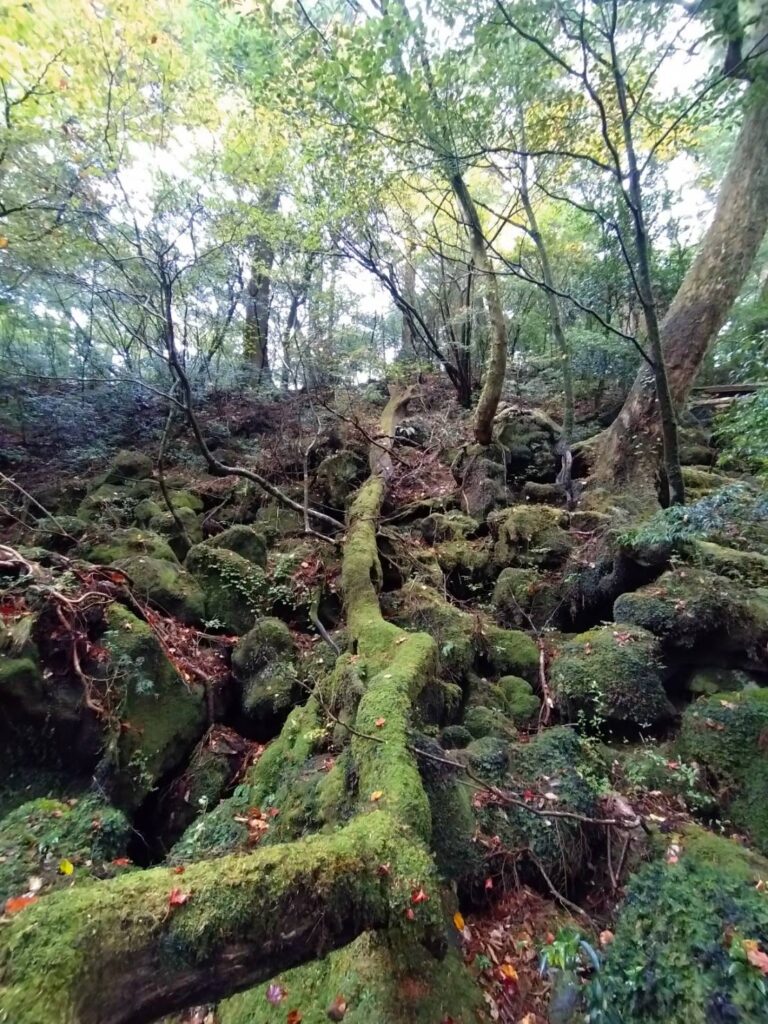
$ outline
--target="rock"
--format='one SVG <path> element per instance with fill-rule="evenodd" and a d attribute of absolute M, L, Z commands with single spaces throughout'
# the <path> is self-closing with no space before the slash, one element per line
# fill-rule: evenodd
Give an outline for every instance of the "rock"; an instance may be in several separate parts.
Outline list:
<path fill-rule="evenodd" d="M 737 693 L 727 692 L 701 698 L 687 708 L 683 716 L 677 747 L 682 757 L 696 761 L 721 788 L 725 810 L 736 826 L 747 831 L 761 852 L 768 853 L 768 759 L 765 752 L 768 739 L 768 689 L 749 689 Z"/>
<path fill-rule="evenodd" d="M 268 599 L 268 583 L 262 569 L 229 549 L 217 547 L 205 542 L 192 546 L 185 559 L 185 567 L 198 582 L 205 596 L 205 612 L 207 621 L 219 623 L 217 627 L 236 634 L 244 634 L 252 627 L 255 619 L 265 606 Z"/>
<path fill-rule="evenodd" d="M 662 684 L 658 641 L 649 631 L 635 626 L 618 623 L 598 627 L 562 642 L 550 667 L 550 687 L 557 706 L 572 719 L 583 713 L 588 724 L 599 727 L 605 720 L 644 728 L 669 718 L 674 714 Z"/>
<path fill-rule="evenodd" d="M 755 551 L 737 549 L 706 541 L 694 541 L 694 560 L 705 568 L 718 575 L 755 587 L 768 587 L 768 556 Z"/>
<path fill-rule="evenodd" d="M 65 515 L 58 515 L 54 521 L 49 517 L 38 519 L 33 537 L 34 544 L 51 551 L 64 553 L 74 548 L 88 528 L 88 524 L 85 520 L 75 516 Z"/>
<path fill-rule="evenodd" d="M 443 748 L 447 750 L 458 749 L 463 749 L 472 741 L 473 736 L 465 726 L 461 725 L 449 725 L 444 728 L 440 735 L 440 741 Z"/>
<path fill-rule="evenodd" d="M 152 459 L 142 452 L 138 451 L 124 450 L 117 453 L 110 468 L 104 477 L 104 483 L 120 484 L 130 480 L 137 480 L 151 477 L 153 472 L 153 464 Z"/>
<path fill-rule="evenodd" d="M 490 572 L 491 552 L 486 539 L 474 541 L 460 540 L 445 541 L 435 545 L 434 552 L 440 569 L 448 578 L 448 586 L 454 594 L 458 588 L 480 584 L 486 581 Z"/>
<path fill-rule="evenodd" d="M 514 675 L 529 679 L 535 679 L 538 671 L 539 663 L 539 652 L 536 643 L 526 634 L 520 631 L 503 629 L 492 625 L 483 626 L 482 636 L 477 639 L 480 653 L 481 669 L 486 662 L 493 675 L 502 676 Z"/>
<path fill-rule="evenodd" d="M 422 418 L 410 416 L 403 419 L 396 425 L 395 436 L 396 442 L 407 446 L 423 448 L 428 442 L 430 435 L 430 428 L 427 422 Z"/>
<path fill-rule="evenodd" d="M 21 804 L 0 820 L 0 908 L 8 899 L 19 897 L 30 889 L 30 879 L 35 878 L 41 896 L 56 888 L 70 887 L 74 883 L 84 882 L 90 877 L 99 877 L 110 871 L 110 862 L 125 854 L 132 831 L 130 824 L 123 813 L 97 797 L 85 795 L 79 798 L 65 800 L 40 798 Z M 59 869 L 66 860 L 74 869 L 68 874 Z"/>
<path fill-rule="evenodd" d="M 190 573 L 177 564 L 166 560 L 140 555 L 135 555 L 117 560 L 112 564 L 130 577 L 134 594 L 141 600 L 146 600 L 163 612 L 178 619 L 186 625 L 199 626 L 205 619 L 205 598 L 202 590 Z"/>
<path fill-rule="evenodd" d="M 444 512 L 434 512 L 425 517 L 419 524 L 419 528 L 425 541 L 430 544 L 440 543 L 446 541 L 464 541 L 471 537 L 478 531 L 479 525 L 477 520 L 470 516 L 458 511 Z"/>
<path fill-rule="evenodd" d="M 559 426 L 540 410 L 511 409 L 502 410 L 497 416 L 496 439 L 504 450 L 508 472 L 511 476 L 543 483 L 554 481 L 557 469 L 554 447 L 560 432 Z"/>
<path fill-rule="evenodd" d="M 291 508 L 287 508 L 275 501 L 270 501 L 259 507 L 253 519 L 253 525 L 262 534 L 270 545 L 278 538 L 293 534 L 303 534 L 304 530 L 303 514 Z M 297 496 L 297 500 L 301 500 L 301 496 Z"/>
<path fill-rule="evenodd" d="M 45 691 L 41 669 L 32 657 L 10 657 L 0 656 L 0 705 L 9 713 L 20 712 L 25 715 L 36 717 L 45 715 Z"/>
<path fill-rule="evenodd" d="M 533 688 L 527 680 L 517 676 L 505 676 L 498 680 L 497 688 L 501 694 L 503 710 L 515 726 L 522 728 L 532 727 L 538 719 L 540 708 L 540 700 L 533 692 Z"/>
<path fill-rule="evenodd" d="M 567 558 L 573 546 L 573 541 L 567 532 L 568 516 L 563 510 L 544 505 L 518 505 L 489 514 L 488 525 L 494 541 L 493 560 L 499 567 L 512 566 L 547 568 L 558 568 Z"/>
<path fill-rule="evenodd" d="M 500 710 L 477 705 L 468 709 L 464 715 L 463 726 L 469 732 L 473 739 L 481 739 L 487 736 L 514 738 L 515 730 Z"/>
<path fill-rule="evenodd" d="M 556 483 L 539 483 L 535 481 L 529 480 L 524 485 L 522 489 L 522 497 L 525 501 L 538 504 L 561 505 L 565 503 L 566 495 L 564 487 Z"/>
<path fill-rule="evenodd" d="M 107 611 L 107 630 L 101 642 L 110 654 L 109 671 L 113 674 L 111 684 L 122 723 L 127 723 L 128 728 L 120 728 L 109 743 L 102 768 L 113 800 L 120 807 L 131 810 L 139 806 L 158 781 L 176 769 L 192 749 L 204 730 L 206 715 L 203 687 L 197 682 L 184 681 L 168 659 L 149 626 L 119 604 L 112 604 Z"/>
<path fill-rule="evenodd" d="M 536 569 L 508 567 L 502 570 L 497 579 L 494 588 L 492 600 L 497 621 L 503 626 L 513 628 L 530 628 L 532 624 L 538 629 L 549 623 L 557 611 L 562 601 L 562 588 L 547 581 Z"/>
<path fill-rule="evenodd" d="M 152 530 L 166 539 L 169 546 L 180 561 L 186 557 L 190 547 L 203 541 L 203 533 L 199 515 L 189 508 L 182 507 L 175 510 L 176 518 L 167 510 L 158 512 L 150 520 L 149 525 Z M 182 523 L 183 531 L 179 526 L 177 519 Z"/>
<path fill-rule="evenodd" d="M 276 618 L 262 618 L 256 623 L 234 648 L 232 656 L 232 671 L 241 688 L 241 712 L 250 729 L 268 739 L 278 729 L 297 702 L 300 692 L 296 667 L 294 661 L 296 654 L 295 644 L 286 625 Z"/>
<path fill-rule="evenodd" d="M 262 568 L 266 567 L 267 556 L 266 543 L 263 535 L 251 527 L 244 525 L 233 525 L 211 538 L 206 542 L 209 546 L 230 550 Z"/>
<path fill-rule="evenodd" d="M 686 689 L 695 696 L 709 696 L 716 693 L 729 692 L 737 692 L 749 688 L 753 688 L 758 685 L 756 678 L 746 672 L 738 670 L 713 667 L 709 667 L 693 671 L 686 684 Z"/>
<path fill-rule="evenodd" d="M 78 518 L 91 522 L 95 522 L 102 526 L 107 523 L 111 526 L 126 525 L 133 520 L 134 510 L 139 500 L 135 494 L 132 485 L 114 484 L 102 484 L 89 492 L 77 507 L 76 514 Z"/>
<path fill-rule="evenodd" d="M 144 556 L 154 559 L 167 561 L 173 564 L 178 564 L 174 553 L 166 540 L 152 531 L 133 528 L 115 529 L 108 533 L 106 531 L 92 530 L 82 539 L 78 547 L 78 556 L 95 564 L 110 565 L 120 560 L 137 556 Z"/>
<path fill-rule="evenodd" d="M 707 466 L 700 466 L 682 465 L 683 480 L 688 501 L 694 501 L 718 491 L 732 483 L 734 478 L 714 472 Z"/>
<path fill-rule="evenodd" d="M 367 474 L 367 467 L 364 459 L 355 452 L 343 450 L 327 456 L 321 462 L 316 470 L 313 494 L 323 505 L 340 512 L 346 507 L 351 497 Z"/>
<path fill-rule="evenodd" d="M 498 445 L 487 446 L 472 445 L 460 450 L 451 468 L 454 477 L 461 488 L 462 507 L 469 516 L 484 519 L 491 510 L 506 503 L 507 496 L 504 454 Z"/>
<path fill-rule="evenodd" d="M 619 911 L 613 940 L 605 950 L 602 970 L 594 976 L 587 995 L 589 1004 L 608 1007 L 621 1024 L 666 1024 L 688 1021 L 694 1024 L 735 1021 L 757 1024 L 765 1019 L 765 1000 L 758 970 L 748 965 L 745 940 L 754 941 L 757 948 L 768 949 L 768 910 L 764 893 L 755 886 L 768 877 L 768 862 L 726 838 L 689 826 L 676 839 L 678 851 L 673 857 L 660 858 L 640 869 L 630 880 L 626 899 Z M 670 837 L 666 836 L 663 847 L 669 847 Z"/>
<path fill-rule="evenodd" d="M 157 532 L 165 532 L 156 528 L 151 521 L 164 514 L 164 510 L 159 503 L 153 499 L 148 497 L 138 501 L 134 508 L 133 513 L 134 522 L 141 527 L 149 527 Z M 166 510 L 165 514 L 169 514 Z"/>

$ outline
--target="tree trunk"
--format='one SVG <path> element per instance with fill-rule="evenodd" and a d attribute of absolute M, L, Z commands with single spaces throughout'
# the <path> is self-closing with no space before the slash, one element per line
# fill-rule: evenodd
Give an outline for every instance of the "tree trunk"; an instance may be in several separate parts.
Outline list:
<path fill-rule="evenodd" d="M 742 287 L 768 227 L 768 103 L 765 96 L 766 82 L 758 80 L 747 89 L 745 118 L 720 193 L 714 218 L 684 279 L 659 329 L 671 398 L 676 411 L 682 409 L 709 348 L 716 337 Z M 657 413 L 652 372 L 645 367 L 640 371 L 619 415 L 601 445 L 595 469 L 596 482 L 617 489 L 636 482 L 642 474 L 657 470 L 661 451 L 661 426 Z"/>
<path fill-rule="evenodd" d="M 245 304 L 245 323 L 243 337 L 243 358 L 247 368 L 259 381 L 269 370 L 268 336 L 272 281 L 271 273 L 274 262 L 275 254 L 266 234 L 254 239 L 251 256 L 251 276 L 246 287 Z M 280 196 L 278 190 L 270 193 L 265 197 L 263 207 L 268 216 L 273 214 L 278 210 Z"/>
<path fill-rule="evenodd" d="M 458 170 L 453 170 L 450 180 L 468 230 L 474 266 L 482 282 L 490 325 L 490 342 L 483 384 L 475 413 L 474 434 L 477 444 L 488 445 L 492 442 L 493 422 L 501 397 L 506 373 L 507 341 L 507 327 L 501 301 L 498 279 L 492 269 L 477 209 L 461 174 Z"/>

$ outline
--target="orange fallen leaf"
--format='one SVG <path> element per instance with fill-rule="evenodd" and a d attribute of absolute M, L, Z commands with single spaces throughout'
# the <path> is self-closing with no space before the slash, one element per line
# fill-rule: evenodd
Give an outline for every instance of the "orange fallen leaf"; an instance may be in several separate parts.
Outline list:
<path fill-rule="evenodd" d="M 186 904 L 189 900 L 191 893 L 182 891 L 179 887 L 174 887 L 170 893 L 168 902 L 169 908 Z"/>
<path fill-rule="evenodd" d="M 370 797 L 370 802 L 377 802 L 381 799 L 384 794 L 382 790 L 377 790 L 372 793 Z"/>
<path fill-rule="evenodd" d="M 172 873 L 176 875 L 180 875 L 185 872 L 185 868 L 183 865 L 179 865 L 172 868 Z"/>
<path fill-rule="evenodd" d="M 463 931 L 465 927 L 465 921 L 461 913 L 457 911 L 453 916 L 453 921 L 456 928 L 459 932 Z"/>
<path fill-rule="evenodd" d="M 302 1014 L 297 1008 L 288 1012 L 286 1020 L 286 1024 L 299 1024 L 302 1020 Z"/>
<path fill-rule="evenodd" d="M 120 857 L 113 860 L 112 863 L 115 866 L 122 867 L 126 867 L 132 865 L 132 861 L 127 857 Z"/>
<path fill-rule="evenodd" d="M 763 974 L 768 976 L 768 954 L 757 948 L 753 949 L 746 949 L 747 959 L 751 965 L 760 970 Z"/>
<path fill-rule="evenodd" d="M 17 913 L 37 901 L 38 897 L 33 895 L 24 895 L 16 898 L 9 898 L 4 905 L 4 914 L 11 915 Z"/>
<path fill-rule="evenodd" d="M 345 1016 L 347 1009 L 347 1003 L 343 996 L 339 994 L 337 995 L 326 1011 L 328 1018 L 334 1021 L 341 1021 Z"/>
<path fill-rule="evenodd" d="M 386 718 L 382 717 L 376 719 L 375 724 L 376 728 L 382 728 L 386 723 Z"/>

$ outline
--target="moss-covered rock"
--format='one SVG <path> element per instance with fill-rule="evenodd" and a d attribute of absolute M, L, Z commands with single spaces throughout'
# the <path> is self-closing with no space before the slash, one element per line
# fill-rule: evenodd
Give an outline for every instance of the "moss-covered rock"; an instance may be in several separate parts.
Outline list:
<path fill-rule="evenodd" d="M 206 542 L 211 546 L 232 551 L 261 568 L 266 568 L 267 554 L 266 542 L 263 535 L 251 527 L 237 524 L 229 527 Z"/>
<path fill-rule="evenodd" d="M 540 699 L 534 694 L 530 683 L 526 680 L 517 676 L 503 676 L 498 683 L 498 689 L 502 695 L 503 709 L 515 726 L 525 728 L 533 726 L 538 719 L 540 708 Z"/>
<path fill-rule="evenodd" d="M 526 634 L 520 631 L 503 629 L 492 625 L 486 625 L 478 637 L 478 648 L 482 661 L 486 661 L 492 674 L 499 676 L 514 675 L 533 680 L 538 672 L 539 660 L 539 652 L 536 643 Z"/>
<path fill-rule="evenodd" d="M 481 539 L 476 541 L 460 540 L 449 540 L 436 544 L 434 548 L 436 559 L 441 571 L 449 578 L 449 585 L 452 589 L 459 585 L 467 586 L 484 583 L 488 579 L 491 566 L 491 551 L 487 540 Z"/>
<path fill-rule="evenodd" d="M 694 697 L 707 696 L 719 693 L 740 691 L 758 685 L 757 680 L 749 673 L 740 670 L 715 667 L 709 667 L 694 670 L 686 682 L 686 688 Z"/>
<path fill-rule="evenodd" d="M 184 681 L 168 659 L 148 625 L 119 604 L 112 604 L 107 611 L 107 630 L 102 641 L 110 656 L 109 670 L 120 722 L 107 747 L 104 766 L 113 799 L 118 806 L 132 809 L 138 806 L 159 780 L 178 767 L 200 737 L 205 725 L 205 705 L 203 688 L 197 683 Z"/>
<path fill-rule="evenodd" d="M 173 564 L 177 564 L 176 556 L 165 539 L 152 531 L 133 528 L 115 529 L 108 534 L 99 530 L 89 532 L 80 543 L 78 550 L 80 557 L 97 564 L 110 565 L 120 560 L 137 556 L 143 556 L 158 560 L 165 560 Z"/>
<path fill-rule="evenodd" d="M 682 465 L 683 480 L 690 502 L 717 492 L 732 483 L 732 478 L 724 474 L 716 473 L 707 466 Z"/>
<path fill-rule="evenodd" d="M 51 551 L 60 552 L 66 552 L 72 549 L 82 537 L 88 528 L 87 522 L 79 517 L 70 515 L 61 515 L 53 519 L 46 517 L 38 519 L 33 537 L 34 544 Z"/>
<path fill-rule="evenodd" d="M 115 457 L 110 468 L 104 476 L 104 483 L 123 483 L 129 480 L 138 480 L 151 477 L 153 470 L 152 460 L 144 452 L 129 450 L 121 450 Z"/>
<path fill-rule="evenodd" d="M 17 708 L 27 715 L 37 715 L 44 712 L 45 694 L 41 669 L 32 657 L 8 657 L 0 655 L 0 705 L 7 709 Z"/>
<path fill-rule="evenodd" d="M 491 445 L 486 447 L 478 445 L 470 445 L 459 450 L 451 468 L 454 477 L 461 488 L 462 508 L 469 516 L 484 520 L 490 511 L 506 503 L 507 497 L 504 452 L 500 445 Z"/>
<path fill-rule="evenodd" d="M 594 1019 L 611 1024 L 712 1024 L 717 1021 L 759 1024 L 765 1019 L 765 990 L 762 972 L 748 961 L 748 949 L 768 951 L 768 900 L 754 885 L 768 876 L 768 862 L 754 856 L 730 840 L 692 828 L 677 839 L 680 849 L 674 858 L 661 859 L 642 868 L 631 880 L 624 905 L 619 914 L 613 940 L 607 948 L 604 965 L 590 986 L 589 999 Z"/>
<path fill-rule="evenodd" d="M 534 568 L 506 567 L 498 576 L 494 587 L 492 599 L 496 619 L 503 626 L 517 629 L 530 627 L 532 623 L 537 629 L 548 623 L 555 614 L 562 601 L 562 587 L 552 583 Z"/>
<path fill-rule="evenodd" d="M 558 567 L 565 561 L 573 546 L 573 541 L 567 532 L 568 516 L 563 510 L 544 505 L 516 505 L 491 513 L 488 517 L 488 524 L 494 541 L 493 556 L 495 564 L 500 567 L 511 566 L 546 568 Z"/>
<path fill-rule="evenodd" d="M 447 541 L 461 541 L 469 539 L 478 531 L 479 525 L 476 519 L 457 510 L 447 512 L 432 512 L 419 523 L 419 528 L 425 541 L 430 544 L 435 544 Z"/>
<path fill-rule="evenodd" d="M 162 506 L 152 498 L 142 498 L 134 507 L 133 515 L 135 523 L 141 527 L 149 527 L 157 532 L 162 532 L 152 525 L 152 520 L 162 514 L 164 510 Z"/>
<path fill-rule="evenodd" d="M 303 514 L 274 501 L 270 501 L 259 506 L 253 519 L 253 526 L 264 535 L 268 543 L 272 544 L 278 538 L 296 534 L 303 534 L 304 530 Z M 297 500 L 301 501 L 301 495 L 297 495 Z"/>
<path fill-rule="evenodd" d="M 472 741 L 473 737 L 471 733 L 462 725 L 448 725 L 440 732 L 440 741 L 443 748 L 447 750 L 456 749 L 463 749 Z"/>
<path fill-rule="evenodd" d="M 272 735 L 285 719 L 301 694 L 295 662 L 296 648 L 287 626 L 276 618 L 262 618 L 256 623 L 234 648 L 232 658 L 233 675 L 240 685 L 240 708 L 249 728 L 266 737 Z"/>
<path fill-rule="evenodd" d="M 204 543 L 192 546 L 185 559 L 185 567 L 199 583 L 205 596 L 206 617 L 209 622 L 217 622 L 221 628 L 233 633 L 244 634 L 250 629 L 259 613 L 265 608 L 268 601 L 268 582 L 262 569 L 233 551 Z"/>
<path fill-rule="evenodd" d="M 76 516 L 84 521 L 123 527 L 133 521 L 135 508 L 139 500 L 132 484 L 101 484 L 89 492 L 77 507 Z"/>
<path fill-rule="evenodd" d="M 366 462 L 358 453 L 348 450 L 342 450 L 327 456 L 321 461 L 316 471 L 313 492 L 322 504 L 339 511 L 346 507 L 352 495 L 366 475 L 367 469 Z"/>
<path fill-rule="evenodd" d="M 203 534 L 201 518 L 196 512 L 189 508 L 183 507 L 175 509 L 175 517 L 167 510 L 158 509 L 149 521 L 149 527 L 156 533 L 164 537 L 178 559 L 183 561 L 191 546 L 203 542 Z"/>
<path fill-rule="evenodd" d="M 728 692 L 701 698 L 687 708 L 683 716 L 678 746 L 681 755 L 700 764 L 720 791 L 720 798 L 731 820 L 740 828 L 746 830 L 763 853 L 768 853 L 768 729 L 768 689 L 750 689 L 738 693 Z"/>
<path fill-rule="evenodd" d="M 606 720 L 646 727 L 668 718 L 674 713 L 665 694 L 660 671 L 658 640 L 649 632 L 641 628 L 620 624 L 613 624 L 595 628 L 561 643 L 551 666 L 550 685 L 555 703 L 572 718 L 582 712 L 595 726 Z"/>
<path fill-rule="evenodd" d="M 479 705 L 468 708 L 464 716 L 463 725 L 474 739 L 481 739 L 487 736 L 514 738 L 516 732 L 502 711 Z"/>
<path fill-rule="evenodd" d="M 35 889 L 43 894 L 54 888 L 76 884 L 82 879 L 99 876 L 111 861 L 125 854 L 131 831 L 130 823 L 120 811 L 93 796 L 65 800 L 39 798 L 18 806 L 0 821 L 0 907 L 7 899 L 20 896 L 30 889 L 30 879 L 36 879 Z"/>
<path fill-rule="evenodd" d="M 158 558 L 137 555 L 116 560 L 113 565 L 129 576 L 134 594 L 141 599 L 148 601 L 164 613 L 171 615 L 188 625 L 199 625 L 205 620 L 205 602 L 203 591 L 192 576 L 178 564 Z"/>
<path fill-rule="evenodd" d="M 753 587 L 768 587 L 768 555 L 756 551 L 742 550 L 707 541 L 695 541 L 694 546 L 694 560 L 705 568 L 721 577 L 725 577 Z"/>

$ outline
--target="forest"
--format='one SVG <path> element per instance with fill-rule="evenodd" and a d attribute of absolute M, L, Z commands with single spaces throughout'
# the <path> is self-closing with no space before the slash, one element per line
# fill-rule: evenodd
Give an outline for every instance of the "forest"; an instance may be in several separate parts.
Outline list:
<path fill-rule="evenodd" d="M 768 1020 L 768 0 L 0 0 L 0 1024 L 766 1024 Z"/>

